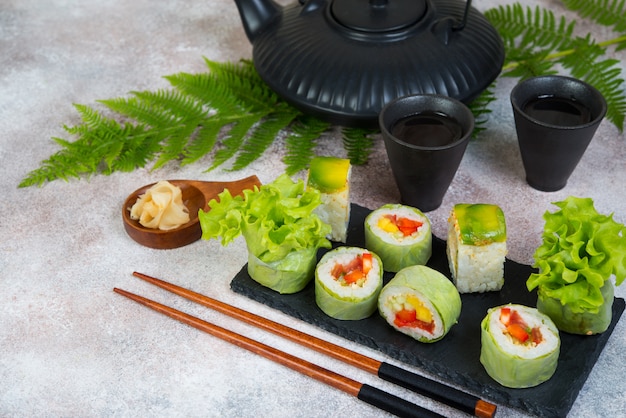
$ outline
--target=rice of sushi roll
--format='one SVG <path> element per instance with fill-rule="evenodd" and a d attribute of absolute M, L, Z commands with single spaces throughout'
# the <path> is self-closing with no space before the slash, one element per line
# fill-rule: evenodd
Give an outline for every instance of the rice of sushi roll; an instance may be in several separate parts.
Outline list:
<path fill-rule="evenodd" d="M 430 220 L 420 210 L 409 206 L 398 204 L 386 204 L 371 212 L 365 219 L 365 247 L 379 255 L 383 263 L 384 270 L 391 272 L 397 272 L 408 266 L 417 265 L 425 265 L 432 255 L 432 237 Z"/>
<path fill-rule="evenodd" d="M 307 177 L 307 187 L 319 190 L 322 202 L 314 211 L 320 218 L 324 222 L 330 225 L 332 229 L 331 234 L 326 238 L 338 242 L 345 243 L 347 239 L 347 232 L 350 214 L 350 202 L 349 198 L 351 165 L 349 159 L 343 159 L 334 157 L 320 156 L 311 160 Z"/>
<path fill-rule="evenodd" d="M 480 360 L 489 376 L 505 387 L 514 388 L 526 388 L 536 386 L 550 379 L 556 370 L 560 351 L 560 341 L 558 329 L 548 316 L 540 313 L 537 309 L 521 305 L 509 304 L 503 306 L 491 308 L 481 323 L 481 347 Z"/>
<path fill-rule="evenodd" d="M 460 293 L 496 291 L 500 290 L 504 284 L 504 264 L 507 251 L 506 236 L 506 227 L 504 214 L 500 207 L 490 204 L 458 204 L 454 206 L 448 221 L 448 235 L 446 251 L 453 280 Z"/>
<path fill-rule="evenodd" d="M 357 320 L 369 317 L 376 311 L 378 296 L 383 284 L 383 271 L 381 261 L 377 255 L 367 250 L 356 247 L 339 247 L 326 253 L 317 264 L 315 272 L 315 299 L 318 306 L 324 313 L 333 318 L 343 320 Z"/>
<path fill-rule="evenodd" d="M 383 287 L 378 300 L 378 309 L 383 318 L 395 329 L 421 342 L 430 343 L 440 340 L 447 334 L 452 326 L 456 324 L 461 311 L 461 299 L 457 290 L 450 280 L 439 272 L 427 266 L 417 265 L 400 270 L 391 281 Z"/>

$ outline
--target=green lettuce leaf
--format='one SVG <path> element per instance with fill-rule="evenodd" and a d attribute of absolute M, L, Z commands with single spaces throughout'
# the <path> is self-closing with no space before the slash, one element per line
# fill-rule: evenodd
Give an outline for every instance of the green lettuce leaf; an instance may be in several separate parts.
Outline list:
<path fill-rule="evenodd" d="M 538 268 L 540 272 L 531 274 L 527 281 L 527 289 L 532 290 L 536 288 L 542 296 L 558 299 L 573 312 L 597 311 L 604 301 L 600 289 L 613 275 L 618 286 L 626 279 L 626 226 L 613 220 L 613 214 L 607 215 L 600 214 L 595 210 L 592 198 L 579 198 L 570 196 L 563 201 L 553 203 L 561 209 L 553 213 L 547 212 L 544 215 L 545 222 L 542 245 L 535 250 L 534 257 L 535 262 L 533 266 Z"/>
<path fill-rule="evenodd" d="M 245 190 L 242 195 L 233 197 L 227 189 L 218 195 L 219 200 L 214 199 L 209 202 L 209 211 L 200 210 L 198 215 L 202 231 L 202 238 L 206 240 L 221 238 L 221 244 L 225 246 L 243 234 L 249 252 L 265 263 L 271 263 L 285 258 L 289 253 L 305 249 L 331 248 L 330 242 L 326 237 L 332 228 L 312 212 L 321 202 L 320 193 L 316 190 L 307 190 L 302 179 L 295 182 L 287 175 L 283 174 L 270 183 L 262 185 L 254 190 Z"/>

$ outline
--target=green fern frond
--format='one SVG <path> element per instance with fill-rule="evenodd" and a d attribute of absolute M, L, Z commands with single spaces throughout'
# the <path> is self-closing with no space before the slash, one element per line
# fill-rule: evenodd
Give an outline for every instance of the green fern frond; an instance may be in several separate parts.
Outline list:
<path fill-rule="evenodd" d="M 213 162 L 207 170 L 208 172 L 220 166 L 237 154 L 244 143 L 246 138 L 251 130 L 266 114 L 251 114 L 241 118 L 237 122 L 233 123 L 225 138 L 221 142 L 221 147 L 216 152 L 213 159 Z"/>
<path fill-rule="evenodd" d="M 560 49 L 569 42 L 575 26 L 574 22 L 567 23 L 563 16 L 557 21 L 553 12 L 538 6 L 534 8 L 529 7 L 523 8 L 518 2 L 511 5 L 500 6 L 486 11 L 485 16 L 499 33 L 504 43 L 507 54 L 506 59 L 510 61 L 510 54 L 512 50 L 529 51 L 543 50 L 548 51 Z"/>
<path fill-rule="evenodd" d="M 154 141 L 148 130 L 142 125 L 133 125 L 129 124 L 124 127 L 123 134 L 126 139 L 124 140 L 120 139 L 115 141 L 122 145 L 115 154 L 109 150 L 104 158 L 108 168 L 107 172 L 111 173 L 116 171 L 129 172 L 143 166 L 153 159 L 159 147 L 158 141 Z"/>
<path fill-rule="evenodd" d="M 577 12 L 582 17 L 588 18 L 604 26 L 612 27 L 617 32 L 623 33 L 626 32 L 626 0 L 562 0 L 565 6 L 569 9 Z"/>
<path fill-rule="evenodd" d="M 539 75 L 556 73 L 555 67 L 558 63 L 570 71 L 572 76 L 584 80 L 598 89 L 605 97 L 608 106 L 607 117 L 621 132 L 624 128 L 624 118 L 626 114 L 624 102 L 624 82 L 621 76 L 622 71 L 617 65 L 617 60 L 606 58 L 607 51 L 606 46 L 595 42 L 590 33 L 585 37 L 572 37 L 576 22 L 567 22 L 563 16 L 557 24 L 551 11 L 528 7 L 524 10 L 518 3 L 512 6 L 501 6 L 487 11 L 485 15 L 501 34 L 507 46 L 507 54 L 502 76 L 525 78 Z M 616 7 L 623 8 L 623 4 L 609 9 L 613 11 Z"/>
<path fill-rule="evenodd" d="M 618 67 L 619 61 L 614 59 L 602 59 L 605 49 L 596 44 L 589 36 L 582 38 L 577 38 L 574 43 L 574 52 L 563 57 L 560 61 L 564 67 L 571 71 L 572 76 L 586 81 L 597 88 L 604 97 L 607 103 L 607 111 L 606 118 L 616 125 L 621 132 L 623 130 L 626 113 L 626 97 L 622 94 L 624 85 L 624 81 L 621 77 L 621 69 Z"/>
<path fill-rule="evenodd" d="M 171 115 L 174 119 L 174 123 L 186 120 L 198 120 L 202 119 L 206 116 L 207 112 L 202 103 L 187 95 L 175 89 L 161 89 L 156 91 L 149 91 L 133 92 L 132 94 L 140 100 L 144 101 L 150 107 L 167 115 Z"/>
<path fill-rule="evenodd" d="M 137 97 L 130 97 L 126 98 L 117 98 L 97 101 L 102 104 L 117 114 L 124 115 L 128 118 L 147 125 L 155 129 L 164 129 L 175 124 L 176 117 L 166 110 L 168 109 L 156 108 L 150 103 Z"/>
<path fill-rule="evenodd" d="M 222 129 L 223 125 L 222 121 L 206 118 L 201 122 L 201 126 L 198 127 L 194 135 L 191 136 L 190 142 L 183 152 L 183 157 L 181 161 L 181 166 L 192 164 L 202 158 L 214 149 L 217 142 L 217 139 Z"/>
<path fill-rule="evenodd" d="M 316 141 L 325 132 L 331 128 L 331 124 L 314 117 L 306 115 L 302 115 L 301 117 L 297 118 L 291 128 L 291 133 L 285 138 L 286 154 L 282 160 L 286 165 L 286 170 L 287 174 L 292 175 L 307 168 L 310 161 L 315 155 L 314 150 L 316 145 Z"/>
<path fill-rule="evenodd" d="M 201 73 L 197 74 L 181 73 L 165 77 L 173 87 L 185 94 L 195 98 L 206 105 L 210 109 L 221 115 L 240 115 L 246 111 L 241 102 L 232 91 L 232 84 L 223 81 L 217 74 L 211 73 Z"/>
<path fill-rule="evenodd" d="M 533 8 L 529 7 L 523 8 L 518 2 L 512 5 L 500 6 L 486 11 L 485 16 L 500 34 L 505 46 L 506 53 L 502 76 L 520 78 L 522 79 L 544 74 L 556 73 L 554 62 L 546 58 L 552 51 L 562 49 L 568 45 L 575 26 L 574 22 L 569 23 L 562 17 L 557 21 L 552 11 L 537 7 Z"/>
<path fill-rule="evenodd" d="M 210 154 L 209 171 L 234 159 L 231 170 L 241 169 L 260 157 L 284 131 L 286 154 L 283 161 L 291 175 L 305 168 L 314 156 L 317 140 L 330 127 L 328 123 L 304 114 L 281 99 L 261 78 L 250 60 L 220 63 L 204 58 L 208 71 L 197 74 L 181 73 L 165 76 L 171 88 L 154 91 L 131 92 L 128 97 L 97 101 L 106 112 L 84 105 L 74 105 L 82 120 L 79 124 L 63 127 L 75 140 L 52 138 L 60 149 L 24 178 L 18 187 L 38 185 L 55 180 L 88 177 L 98 172 L 108 174 L 117 171 L 129 171 L 154 162 L 153 170 L 171 162 L 191 164 Z M 556 73 L 563 69 L 595 86 L 605 97 L 608 105 L 607 118 L 622 132 L 625 120 L 626 100 L 622 71 L 616 60 L 607 58 L 608 47 L 618 50 L 626 47 L 626 0 L 562 0 L 566 7 L 623 35 L 614 39 L 598 42 L 590 35 L 578 38 L 574 36 L 575 20 L 568 22 L 564 17 L 556 18 L 552 11 L 538 7 L 525 7 L 517 3 L 487 10 L 484 14 L 500 34 L 505 46 L 505 61 L 501 76 L 521 78 Z M 342 143 L 349 157 L 354 165 L 366 163 L 372 150 L 375 130 L 342 128 Z M 490 113 L 490 105 L 495 99 L 492 85 L 469 105 L 476 119 L 475 136 L 483 129 Z"/>
<path fill-rule="evenodd" d="M 238 64 L 230 62 L 220 63 L 211 61 L 205 58 L 209 70 L 229 85 L 230 90 L 240 102 L 243 108 L 248 107 L 252 110 L 255 111 L 272 107 L 282 101 L 278 96 L 261 78 L 256 71 L 251 61 L 247 60 L 240 60 Z"/>
<path fill-rule="evenodd" d="M 234 171 L 242 169 L 260 157 L 275 140 L 279 133 L 288 127 L 295 118 L 299 115 L 299 111 L 294 109 L 274 113 L 269 115 L 256 125 L 238 152 L 234 163 L 231 169 Z"/>
<path fill-rule="evenodd" d="M 353 165 L 362 165 L 367 163 L 369 156 L 374 145 L 374 140 L 371 136 L 379 131 L 372 129 L 345 127 L 342 130 L 342 137 L 344 149 L 347 151 L 347 155 Z"/>
<path fill-rule="evenodd" d="M 497 100 L 495 93 L 495 86 L 496 82 L 493 82 L 490 86 L 481 93 L 478 97 L 468 104 L 468 106 L 474 116 L 475 122 L 475 127 L 472 136 L 477 137 L 479 133 L 487 129 L 483 126 L 488 122 L 488 116 L 492 111 L 489 107 L 491 103 Z"/>
<path fill-rule="evenodd" d="M 41 162 L 38 168 L 29 172 L 21 181 L 17 187 L 23 187 L 40 186 L 47 182 L 59 179 L 67 181 L 71 178 L 79 178 L 85 173 L 90 173 L 94 170 L 85 163 L 76 164 L 76 155 L 64 150 L 54 154 L 47 159 Z M 60 138 L 52 138 L 54 141 L 63 140 Z"/>

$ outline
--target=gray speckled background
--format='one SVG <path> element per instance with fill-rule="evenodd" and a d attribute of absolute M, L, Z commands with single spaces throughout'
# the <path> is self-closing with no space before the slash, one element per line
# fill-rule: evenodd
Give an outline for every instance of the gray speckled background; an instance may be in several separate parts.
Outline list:
<path fill-rule="evenodd" d="M 245 243 L 240 240 L 225 249 L 216 241 L 201 241 L 180 249 L 160 251 L 142 247 L 130 239 L 123 229 L 120 212 L 125 197 L 140 186 L 165 178 L 228 180 L 256 174 L 266 183 L 283 172 L 281 140 L 265 156 L 240 173 L 218 170 L 207 175 L 208 159 L 183 168 L 173 164 L 153 173 L 147 169 L 67 182 L 56 181 L 39 188 L 17 189 L 20 180 L 58 149 L 51 137 L 66 137 L 61 125 L 80 121 L 72 103 L 94 104 L 96 100 L 122 96 L 130 91 L 166 87 L 165 74 L 206 71 L 202 56 L 219 62 L 251 57 L 251 48 L 241 26 L 233 0 L 189 1 L 0 0 L 0 176 L 3 193 L 0 209 L 0 416 L 186 416 L 279 417 L 378 416 L 382 413 L 350 396 L 136 305 L 111 291 L 114 285 L 178 307 L 349 376 L 397 394 L 453 417 L 454 411 L 379 381 L 374 377 L 181 300 L 130 276 L 136 270 L 155 275 L 375 357 L 382 355 L 288 317 L 230 291 L 228 283 L 246 261 Z M 515 80 L 503 79 L 497 84 L 497 95 L 487 132 L 471 143 L 441 209 L 429 213 L 436 235 L 443 237 L 448 209 L 456 202 L 491 202 L 503 207 L 509 227 L 509 258 L 530 264 L 543 227 L 542 213 L 554 208 L 550 203 L 572 195 L 593 197 L 599 212 L 613 213 L 617 221 L 626 223 L 626 138 L 605 120 L 565 190 L 553 193 L 536 192 L 525 184 L 508 97 Z M 624 374 L 626 327 L 623 317 L 571 410 L 570 417 L 617 416 L 626 409 Z M 353 202 L 370 208 L 399 199 L 380 140 L 369 165 L 353 169 Z M 318 145 L 325 153 L 343 156 L 338 135 L 331 132 Z M 591 31 L 601 40 L 617 36 L 607 29 L 583 22 L 577 25 L 581 34 Z M 557 15 L 573 16 L 556 0 L 527 1 L 521 4 L 549 6 Z M 480 11 L 508 1 L 478 0 L 473 3 Z M 499 416 L 524 416 L 522 412 L 500 407 Z M 614 55 L 624 63 L 625 51 Z M 624 285 L 615 292 L 625 297 Z"/>

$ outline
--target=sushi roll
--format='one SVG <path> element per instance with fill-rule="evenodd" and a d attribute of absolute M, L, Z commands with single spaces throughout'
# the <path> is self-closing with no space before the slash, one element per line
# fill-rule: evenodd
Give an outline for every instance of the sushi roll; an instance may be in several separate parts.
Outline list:
<path fill-rule="evenodd" d="M 383 284 L 383 271 L 381 262 L 377 255 L 364 249 L 356 247 L 339 247 L 326 253 L 317 264 L 315 274 L 315 299 L 318 306 L 324 313 L 333 318 L 343 320 L 357 320 L 369 317 L 376 311 L 378 296 Z"/>
<path fill-rule="evenodd" d="M 506 237 L 506 227 L 504 213 L 498 206 L 490 204 L 458 204 L 454 206 L 448 221 L 448 235 L 446 251 L 453 280 L 460 293 L 496 291 L 500 290 L 504 283 L 504 263 L 507 252 Z"/>
<path fill-rule="evenodd" d="M 347 232 L 350 214 L 350 202 L 349 198 L 351 165 L 349 160 L 333 157 L 316 157 L 311 160 L 307 178 L 307 187 L 316 189 L 320 191 L 322 202 L 314 211 L 320 218 L 324 222 L 330 225 L 332 229 L 331 234 L 326 238 L 338 242 L 345 243 L 347 239 Z"/>
<path fill-rule="evenodd" d="M 408 266 L 417 265 L 425 265 L 432 255 L 432 237 L 430 220 L 419 210 L 412 207 L 399 204 L 386 204 L 371 212 L 365 219 L 365 247 L 379 255 L 386 271 L 397 272 Z"/>
<path fill-rule="evenodd" d="M 440 340 L 447 334 L 452 326 L 456 324 L 461 311 L 461 300 L 460 295 L 455 287 L 449 279 L 437 271 L 427 266 L 416 265 L 408 267 L 398 272 L 390 282 L 382 288 L 378 301 L 378 309 L 383 318 L 395 329 L 421 342 L 430 343 Z"/>
<path fill-rule="evenodd" d="M 510 304 L 490 309 L 481 323 L 481 347 L 480 360 L 489 376 L 505 387 L 514 388 L 526 388 L 536 386 L 550 379 L 556 371 L 560 349 L 560 341 L 558 329 L 549 317 L 541 313 L 537 309 L 519 305 Z"/>

